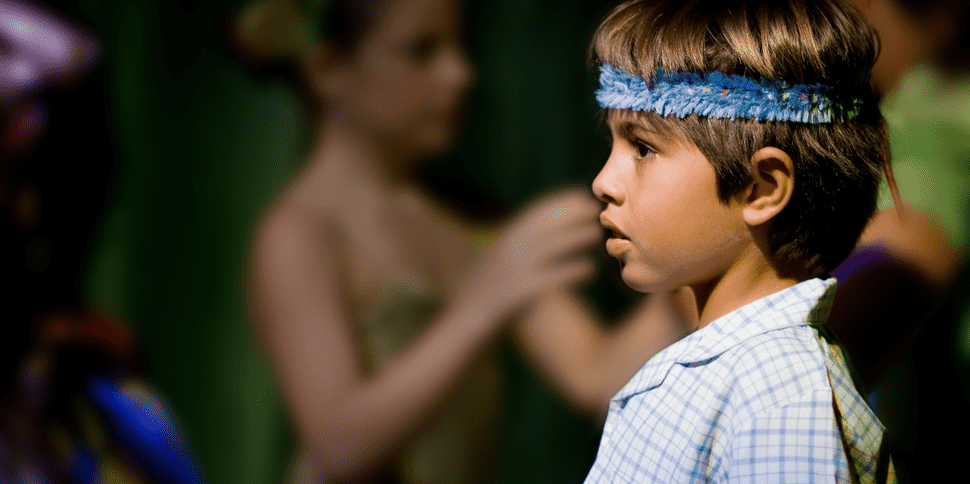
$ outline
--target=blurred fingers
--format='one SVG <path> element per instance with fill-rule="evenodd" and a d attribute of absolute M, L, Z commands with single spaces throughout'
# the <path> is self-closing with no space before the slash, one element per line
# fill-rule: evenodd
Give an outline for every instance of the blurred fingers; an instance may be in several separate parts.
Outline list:
<path fill-rule="evenodd" d="M 537 289 L 544 290 L 559 286 L 566 286 L 580 283 L 592 277 L 595 271 L 595 264 L 587 258 L 579 258 L 557 266 L 547 271 L 541 279 L 542 285 Z"/>
<path fill-rule="evenodd" d="M 602 229 L 597 225 L 587 224 L 577 228 L 559 231 L 545 243 L 542 249 L 545 252 L 547 260 L 552 260 L 578 252 L 589 248 L 602 241 L 603 237 Z"/>

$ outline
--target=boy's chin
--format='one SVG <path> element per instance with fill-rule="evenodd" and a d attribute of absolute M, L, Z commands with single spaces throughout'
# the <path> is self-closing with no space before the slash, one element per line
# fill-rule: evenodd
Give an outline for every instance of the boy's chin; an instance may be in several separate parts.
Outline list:
<path fill-rule="evenodd" d="M 647 294 L 652 293 L 668 292 L 680 287 L 671 283 L 663 278 L 650 274 L 644 274 L 638 271 L 632 270 L 633 268 L 626 266 L 621 269 L 621 278 L 625 284 L 633 290 L 638 292 Z"/>

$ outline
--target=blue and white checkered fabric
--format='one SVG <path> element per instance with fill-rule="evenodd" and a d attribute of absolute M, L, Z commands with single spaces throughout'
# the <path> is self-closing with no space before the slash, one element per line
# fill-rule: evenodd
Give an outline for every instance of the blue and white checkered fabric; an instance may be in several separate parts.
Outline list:
<path fill-rule="evenodd" d="M 771 483 L 892 482 L 894 475 L 887 451 L 883 449 L 883 427 L 855 389 L 840 351 L 828 337 L 825 325 L 834 294 L 835 280 L 812 279 L 747 305 L 716 320 L 655 355 L 612 400 L 597 457 L 586 483 L 647 483 L 748 482 Z"/>

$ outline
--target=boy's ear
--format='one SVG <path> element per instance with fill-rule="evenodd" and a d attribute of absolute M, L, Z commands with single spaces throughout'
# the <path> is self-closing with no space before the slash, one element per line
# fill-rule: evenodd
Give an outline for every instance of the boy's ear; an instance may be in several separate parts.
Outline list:
<path fill-rule="evenodd" d="M 764 147 L 753 154 L 750 160 L 752 167 L 752 180 L 745 193 L 744 206 L 742 210 L 743 219 L 750 226 L 757 226 L 766 223 L 783 210 L 788 203 L 794 190 L 794 168 L 792 160 L 788 154 L 776 147 Z"/>

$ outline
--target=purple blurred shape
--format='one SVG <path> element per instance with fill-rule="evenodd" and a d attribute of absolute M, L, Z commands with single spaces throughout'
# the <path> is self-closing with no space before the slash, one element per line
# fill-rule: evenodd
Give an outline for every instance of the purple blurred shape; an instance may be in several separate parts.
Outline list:
<path fill-rule="evenodd" d="M 100 50 L 97 40 L 91 35 L 72 23 L 50 12 L 28 3 L 9 0 L 0 0 L 0 98 L 7 99 L 17 97 L 48 84 L 69 81 L 80 75 L 98 59 Z"/>

